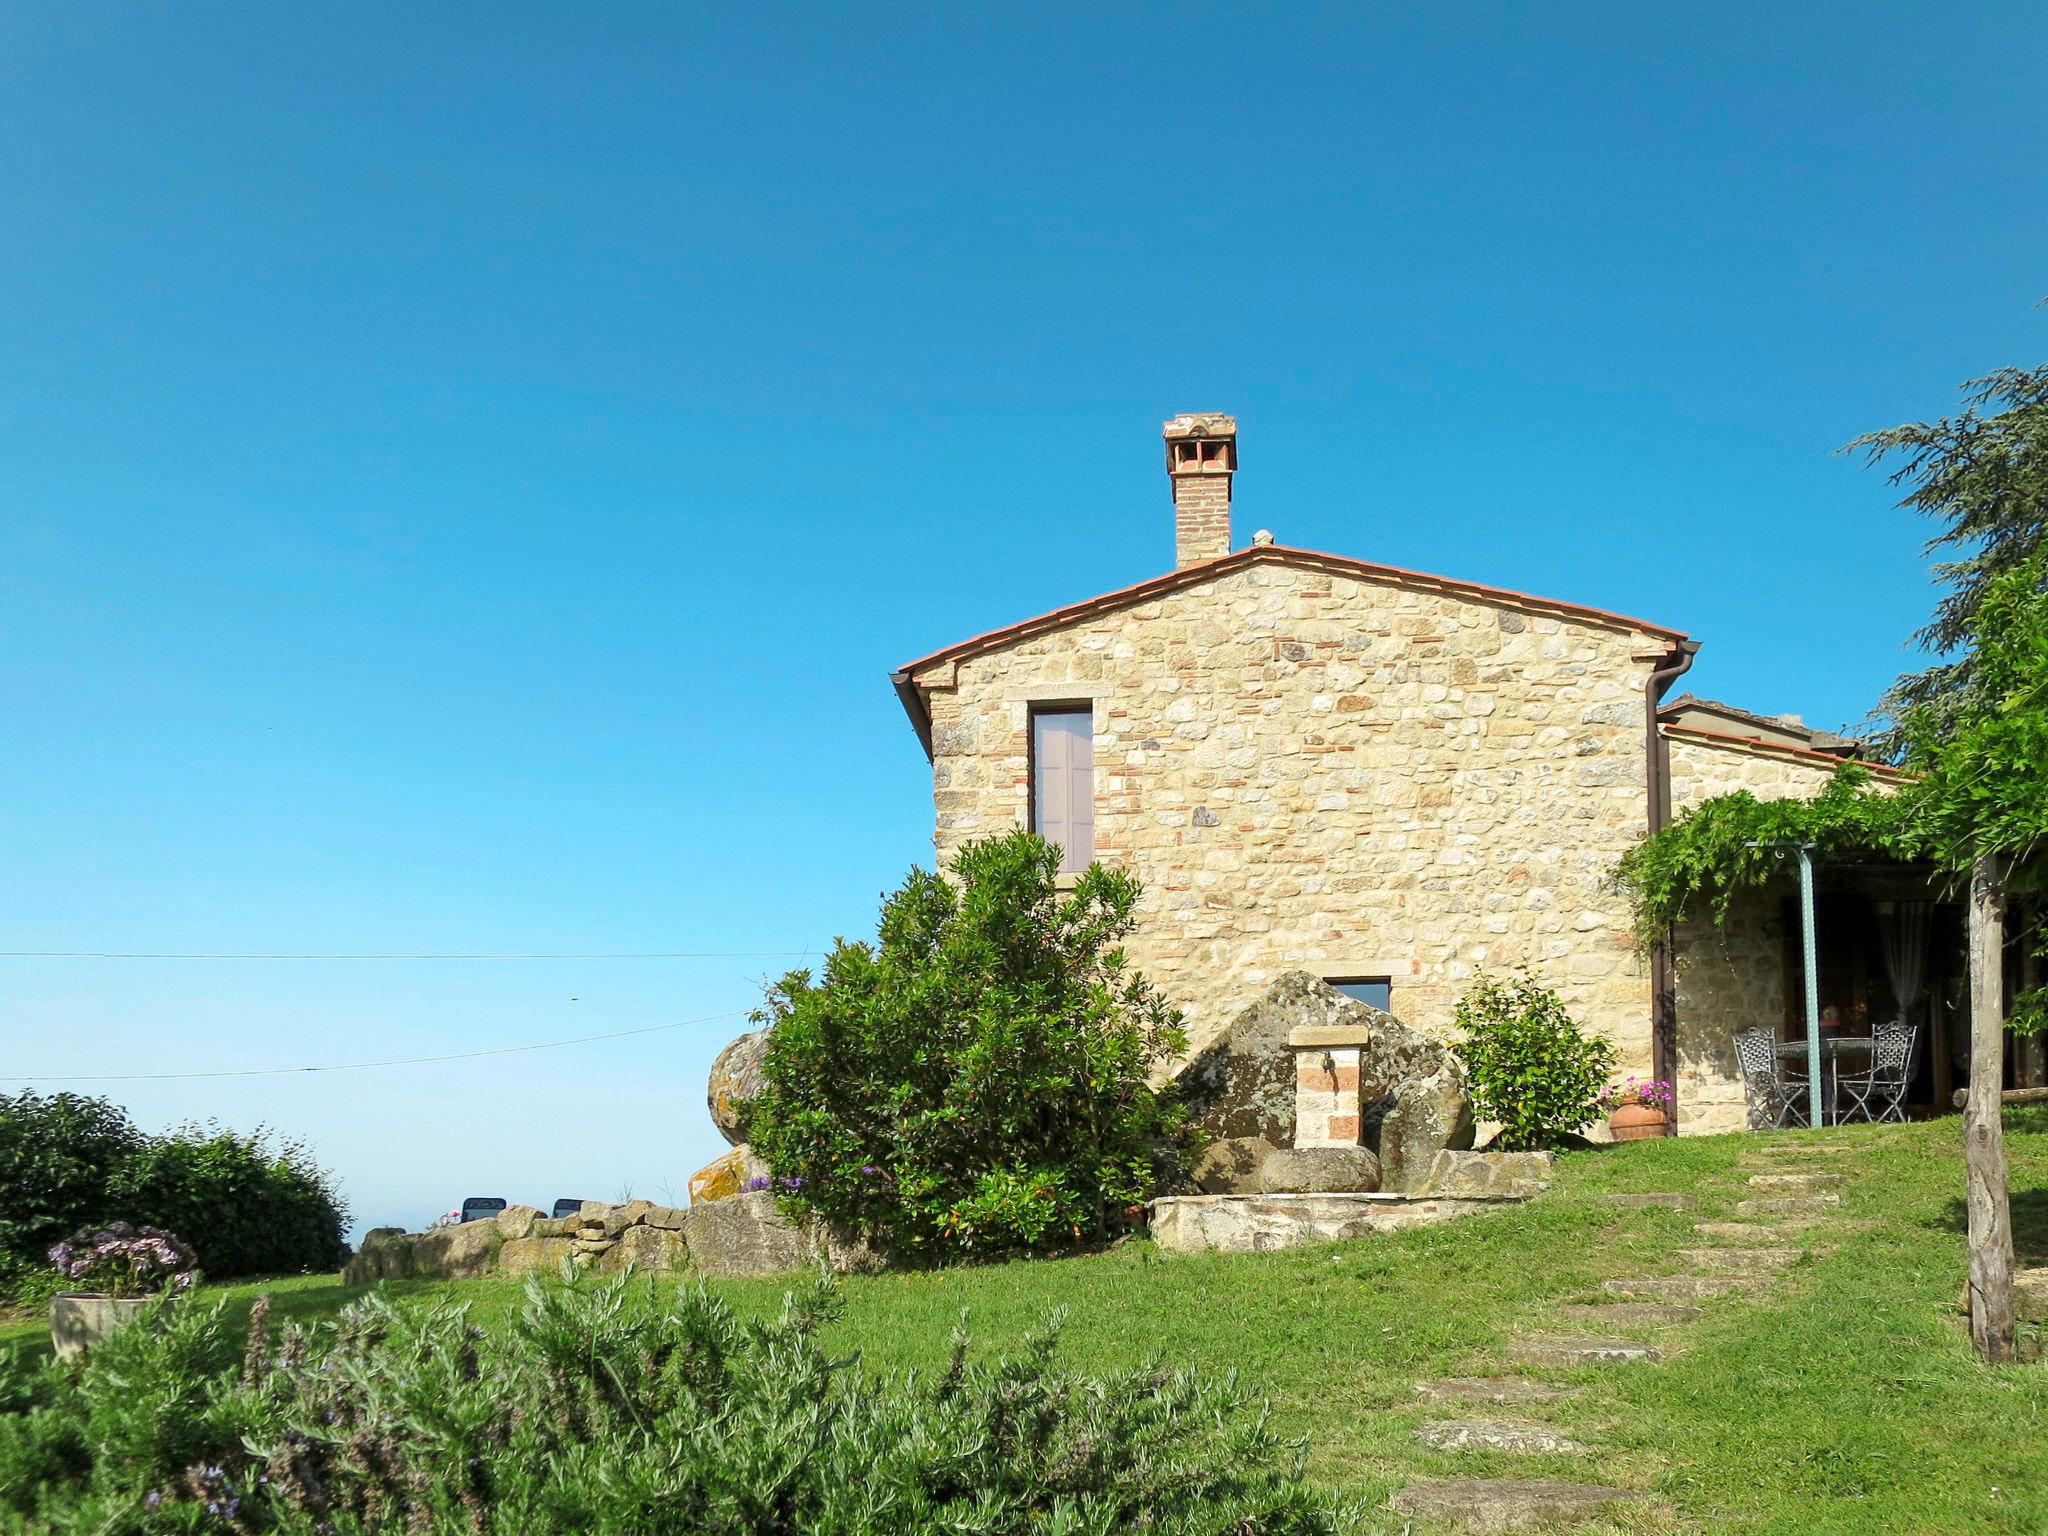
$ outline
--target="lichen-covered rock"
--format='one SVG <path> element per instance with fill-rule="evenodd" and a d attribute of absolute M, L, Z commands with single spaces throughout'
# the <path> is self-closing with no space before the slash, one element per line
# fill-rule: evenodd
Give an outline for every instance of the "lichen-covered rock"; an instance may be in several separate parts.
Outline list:
<path fill-rule="evenodd" d="M 1259 1193 L 1274 1194 L 1370 1193 L 1380 1190 L 1382 1178 L 1380 1160 L 1371 1150 L 1361 1147 L 1278 1148 L 1262 1161 L 1257 1174 Z"/>
<path fill-rule="evenodd" d="M 538 1209 L 529 1205 L 513 1204 L 500 1211 L 494 1219 L 500 1235 L 508 1240 L 532 1235 L 537 1223 L 544 1219 Z"/>
<path fill-rule="evenodd" d="M 1387 1096 L 1391 1100 L 1379 1118 L 1378 1145 L 1386 1188 L 1403 1191 L 1419 1190 L 1427 1179 L 1437 1154 L 1446 1149 L 1464 1150 L 1473 1146 L 1474 1123 L 1462 1073 L 1448 1060 L 1429 1076 L 1396 1084 Z"/>
<path fill-rule="evenodd" d="M 743 1035 L 728 1044 L 715 1059 L 709 1074 L 707 1101 L 711 1119 L 730 1144 L 739 1145 L 744 1139 L 742 1120 L 745 1103 L 759 1093 L 765 1085 L 765 1059 L 770 1030 L 763 1028 Z"/>
<path fill-rule="evenodd" d="M 768 1164 L 753 1154 L 748 1144 L 741 1143 L 691 1176 L 688 1189 L 692 1206 L 730 1198 L 746 1191 L 752 1182 L 768 1178 Z"/>
<path fill-rule="evenodd" d="M 369 1230 L 355 1253 L 351 1255 L 342 1272 L 343 1284 L 364 1285 L 383 1279 L 410 1278 L 414 1270 L 412 1236 L 395 1226 Z"/>
<path fill-rule="evenodd" d="M 1197 1055 L 1177 1077 L 1195 1127 L 1219 1139 L 1260 1138 L 1279 1148 L 1292 1145 L 1295 1128 L 1295 1060 L 1287 1038 L 1296 1027 L 1348 1021 L 1355 1017 L 1349 1010 L 1366 1008 L 1305 973 L 1292 971 L 1278 978 L 1262 996 L 1241 1011 L 1215 1045 Z"/>
<path fill-rule="evenodd" d="M 1275 1150 L 1273 1144 L 1261 1137 L 1243 1137 L 1215 1141 L 1204 1150 L 1191 1171 L 1191 1181 L 1196 1189 L 1205 1194 L 1255 1193 L 1259 1191 L 1258 1175 L 1260 1166 Z"/>
<path fill-rule="evenodd" d="M 498 1248 L 503 1241 L 495 1221 L 476 1221 L 430 1229 L 412 1242 L 415 1271 L 423 1277 L 463 1279 L 475 1277 L 489 1272 L 495 1261 Z"/>
<path fill-rule="evenodd" d="M 691 1262 L 700 1272 L 711 1275 L 759 1275 L 814 1268 L 821 1261 L 839 1273 L 869 1272 L 883 1267 L 883 1256 L 856 1234 L 815 1221 L 796 1223 L 782 1212 L 773 1193 L 761 1189 L 690 1209 L 686 1231 Z"/>
<path fill-rule="evenodd" d="M 1421 1187 L 1423 1193 L 1434 1195 L 1487 1196 L 1531 1196 L 1546 1187 L 1554 1171 L 1555 1157 L 1548 1151 L 1494 1152 L 1443 1150 L 1436 1153 Z"/>
<path fill-rule="evenodd" d="M 552 1274 L 558 1271 L 563 1260 L 571 1256 L 576 1245 L 567 1237 L 534 1235 L 507 1240 L 499 1250 L 497 1263 L 501 1272 L 510 1275 L 520 1275 L 536 1272 Z"/>
<path fill-rule="evenodd" d="M 812 1237 L 783 1215 L 773 1194 L 766 1190 L 743 1193 L 692 1208 L 686 1232 L 690 1257 L 695 1268 L 706 1275 L 758 1275 L 810 1268 L 819 1256 Z"/>
<path fill-rule="evenodd" d="M 644 1226 L 679 1231 L 684 1229 L 687 1221 L 687 1211 L 659 1204 L 650 1207 L 641 1220 Z"/>
<path fill-rule="evenodd" d="M 629 1267 L 641 1273 L 669 1273 L 690 1268 L 690 1253 L 685 1232 L 642 1225 L 636 1225 L 625 1230 L 618 1241 L 598 1259 L 598 1268 L 610 1271 L 622 1270 Z"/>
<path fill-rule="evenodd" d="M 1195 1126 L 1222 1140 L 1258 1137 L 1285 1149 L 1295 1140 L 1296 1053 L 1288 1040 L 1298 1030 L 1340 1031 L 1364 1037 L 1359 1049 L 1360 1143 L 1380 1156 L 1386 1188 L 1408 1190 L 1420 1185 L 1437 1150 L 1472 1146 L 1473 1125 L 1463 1073 L 1451 1051 L 1387 1013 L 1345 995 L 1310 973 L 1295 971 L 1279 976 L 1259 999 L 1240 1012 L 1220 1041 L 1191 1061 L 1178 1078 Z"/>

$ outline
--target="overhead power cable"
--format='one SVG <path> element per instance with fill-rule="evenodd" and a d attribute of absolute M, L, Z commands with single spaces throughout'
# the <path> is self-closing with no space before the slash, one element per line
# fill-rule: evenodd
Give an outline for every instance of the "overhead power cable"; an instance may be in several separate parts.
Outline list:
<path fill-rule="evenodd" d="M 735 1009 L 691 1019 L 569 1039 L 428 1056 L 300 1066 L 158 1073 L 0 1075 L 0 1081 L 81 1083 L 232 1078 L 376 1069 L 438 1063 L 540 1051 L 661 1032 L 745 1016 L 751 1009 Z"/>
<path fill-rule="evenodd" d="M 802 958 L 816 951 L 791 951 L 592 952 L 106 952 L 80 951 L 0 951 L 0 959 L 190 960 L 205 961 L 551 961 L 743 959 L 748 958 Z"/>

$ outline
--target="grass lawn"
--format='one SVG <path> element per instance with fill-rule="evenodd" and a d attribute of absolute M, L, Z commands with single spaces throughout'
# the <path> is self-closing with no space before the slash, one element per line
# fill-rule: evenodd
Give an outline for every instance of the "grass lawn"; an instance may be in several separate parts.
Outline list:
<path fill-rule="evenodd" d="M 1416 1380 L 1514 1370 L 1507 1351 L 1516 1334 L 1582 1332 L 1551 1315 L 1559 1304 L 1609 1301 L 1602 1279 L 1682 1271 L 1696 1221 L 1733 1220 L 1761 1138 L 1739 1136 L 1644 1143 L 1565 1157 L 1555 1188 L 1533 1204 L 1436 1228 L 1268 1255 L 1173 1257 L 1137 1243 L 1101 1257 L 847 1279 L 836 1339 L 878 1370 L 937 1364 L 963 1308 L 981 1349 L 1004 1344 L 1056 1308 L 1066 1310 L 1065 1348 L 1072 1362 L 1110 1367 L 1155 1357 L 1240 1373 L 1291 1431 L 1311 1436 L 1313 1475 L 1379 1503 L 1412 1477 L 1540 1475 L 1640 1488 L 1645 1503 L 1601 1531 L 2038 1532 L 2048 1529 L 2048 1364 L 1991 1370 L 1976 1364 L 1954 1305 L 1965 1269 L 1959 1119 L 1826 1132 L 1850 1181 L 1839 1210 L 1794 1239 L 1807 1254 L 1755 1295 L 1708 1300 L 1699 1322 L 1643 1334 L 1665 1348 L 1665 1362 L 1539 1372 L 1573 1391 L 1555 1404 L 1484 1410 L 1482 1415 L 1552 1423 L 1592 1449 L 1585 1457 L 1430 1452 L 1412 1438 L 1422 1420 L 1483 1412 L 1424 1406 L 1412 1391 Z M 2048 1265 L 2048 1113 L 2009 1111 L 2007 1123 L 2022 1261 Z M 267 1290 L 277 1315 L 331 1315 L 352 1294 L 324 1277 L 220 1288 L 240 1308 Z M 486 1325 L 519 1304 L 516 1285 L 488 1282 L 391 1284 L 387 1291 L 412 1301 L 461 1300 Z M 1607 1193 L 1691 1191 L 1693 1210 L 1616 1208 Z M 773 1305 L 781 1284 L 751 1280 L 715 1286 L 741 1305 Z M 34 1337 L 34 1319 L 0 1327 L 0 1342 Z"/>

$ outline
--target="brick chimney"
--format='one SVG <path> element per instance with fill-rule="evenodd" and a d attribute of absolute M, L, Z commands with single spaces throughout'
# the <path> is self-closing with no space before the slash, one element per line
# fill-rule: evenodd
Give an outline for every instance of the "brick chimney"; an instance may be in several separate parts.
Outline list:
<path fill-rule="evenodd" d="M 1236 422 L 1232 416 L 1220 413 L 1181 414 L 1163 424 L 1167 469 L 1172 485 L 1176 516 L 1176 570 L 1223 556 L 1231 551 L 1230 512 L 1232 478 L 1236 467 Z"/>

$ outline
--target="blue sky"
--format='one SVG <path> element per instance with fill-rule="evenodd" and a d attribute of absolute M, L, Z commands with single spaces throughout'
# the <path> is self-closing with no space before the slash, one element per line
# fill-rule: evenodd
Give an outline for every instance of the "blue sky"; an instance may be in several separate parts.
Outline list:
<path fill-rule="evenodd" d="M 1171 565 L 1159 422 L 1178 410 L 1234 410 L 1242 425 L 1237 530 L 1628 611 L 1699 635 L 1698 691 L 1836 726 L 1863 715 L 1930 603 L 1916 525 L 1877 476 L 1832 451 L 1860 431 L 1948 409 L 1964 377 L 2048 354 L 2048 125 L 2039 102 L 2048 8 L 2016 5 L 935 8 L 0 6 L 0 913 L 0 950 L 720 952 L 692 961 L 319 962 L 0 960 L 0 1073 L 203 1072 L 434 1054 L 643 1027 L 748 1008 L 778 957 L 869 926 L 878 893 L 930 850 L 927 771 L 885 673 L 927 649 Z M 703 1073 L 731 1020 L 568 1050 L 381 1072 L 105 1084 L 146 1125 L 212 1118 L 307 1136 L 368 1223 L 420 1221 L 467 1193 L 674 1196 L 721 1145 L 701 1110 Z"/>

